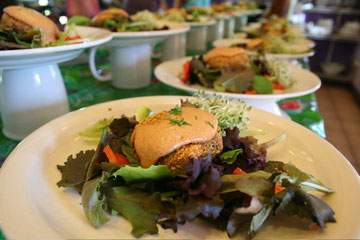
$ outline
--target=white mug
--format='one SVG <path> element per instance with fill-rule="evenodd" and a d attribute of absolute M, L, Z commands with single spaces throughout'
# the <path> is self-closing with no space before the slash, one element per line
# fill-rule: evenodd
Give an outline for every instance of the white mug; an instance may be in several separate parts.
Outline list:
<path fill-rule="evenodd" d="M 117 88 L 126 89 L 135 89 L 144 87 L 148 86 L 151 82 L 151 58 L 150 58 L 152 49 L 150 44 L 142 44 L 144 45 L 139 45 L 123 47 L 110 47 L 110 66 L 111 72 L 106 75 L 100 75 L 96 68 L 95 58 L 97 47 L 90 49 L 89 63 L 90 69 L 95 78 L 101 81 L 111 81 L 113 86 Z"/>

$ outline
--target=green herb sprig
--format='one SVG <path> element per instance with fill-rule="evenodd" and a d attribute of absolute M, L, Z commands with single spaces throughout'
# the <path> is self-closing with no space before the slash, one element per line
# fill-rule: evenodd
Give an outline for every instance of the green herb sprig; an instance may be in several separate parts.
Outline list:
<path fill-rule="evenodd" d="M 214 125 L 209 121 L 205 121 L 206 125 L 207 124 L 214 129 L 215 129 Z"/>
<path fill-rule="evenodd" d="M 177 105 L 175 107 L 170 110 L 170 114 L 173 115 L 177 115 L 181 113 L 182 112 L 182 108 Z"/>
<path fill-rule="evenodd" d="M 168 120 L 169 120 L 171 125 L 176 125 L 181 126 L 186 125 L 191 126 L 191 124 L 187 123 L 189 122 L 184 121 L 184 118 L 180 119 L 173 119 L 169 117 L 165 118 Z"/>

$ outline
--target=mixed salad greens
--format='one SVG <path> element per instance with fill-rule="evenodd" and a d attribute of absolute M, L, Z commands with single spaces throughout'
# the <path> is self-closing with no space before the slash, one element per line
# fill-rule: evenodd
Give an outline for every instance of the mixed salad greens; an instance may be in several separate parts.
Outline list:
<path fill-rule="evenodd" d="M 107 19 L 100 25 L 96 23 L 92 22 L 91 18 L 89 18 L 82 16 L 74 16 L 69 19 L 69 23 L 73 23 L 77 25 L 84 26 L 88 26 L 99 27 L 108 29 L 113 32 L 128 32 L 149 31 L 164 30 L 168 30 L 169 28 L 168 26 L 158 27 L 158 23 L 156 18 L 154 14 L 147 10 L 143 10 L 145 11 L 140 11 L 133 15 L 129 17 L 125 17 L 117 14 L 115 14 L 113 19 Z"/>
<path fill-rule="evenodd" d="M 81 43 L 86 42 L 91 40 L 87 38 L 82 38 L 79 33 L 78 33 L 74 24 L 70 24 L 65 32 L 60 32 L 59 37 L 56 42 L 48 44 L 42 45 L 41 42 L 41 31 L 38 29 L 33 29 L 25 33 L 18 33 L 11 28 L 3 27 L 5 26 L 0 25 L 0 49 L 6 50 L 17 49 L 25 49 L 34 48 L 49 47 L 66 45 L 73 44 Z"/>
<path fill-rule="evenodd" d="M 210 67 L 206 62 L 203 55 L 195 56 L 183 65 L 183 70 L 181 74 L 181 81 L 187 84 L 199 84 L 204 87 L 211 88 L 219 92 L 225 92 L 251 94 L 271 94 L 275 91 L 282 91 L 292 86 L 295 82 L 292 76 L 289 63 L 271 58 L 260 54 L 253 54 L 250 58 L 250 63 L 246 69 L 234 69 L 230 68 L 218 69 Z"/>
<path fill-rule="evenodd" d="M 212 8 L 214 12 L 221 13 L 225 13 L 232 14 L 237 11 L 243 12 L 246 11 L 259 9 L 259 7 L 257 3 L 252 1 L 250 2 L 244 3 L 240 3 L 233 5 L 232 6 L 225 3 L 217 4 L 212 4 L 211 7 Z"/>
<path fill-rule="evenodd" d="M 301 30 L 292 24 L 288 19 L 273 15 L 267 20 L 263 20 L 260 27 L 250 28 L 247 32 L 247 37 L 250 39 L 255 39 L 247 45 L 253 45 L 254 50 L 260 51 L 264 53 L 281 54 L 300 54 L 305 53 L 312 52 L 311 46 L 303 46 L 299 48 L 298 44 L 303 45 L 303 37 L 301 34 Z M 258 44 L 251 44 L 256 42 Z"/>
<path fill-rule="evenodd" d="M 190 11 L 186 11 L 185 9 L 172 9 L 165 13 L 164 18 L 164 20 L 175 22 L 206 22 L 211 20 L 210 16 L 212 12 L 211 13 L 211 9 L 207 8 L 197 8 Z"/>
<path fill-rule="evenodd" d="M 289 43 L 284 40 L 279 36 L 265 36 L 261 38 L 252 39 L 247 43 L 232 44 L 233 47 L 241 47 L 245 48 L 249 51 L 258 52 L 265 54 L 299 54 L 310 53 L 314 51 L 310 46 L 309 43 L 304 43 L 302 38 L 298 38 L 294 43 Z"/>
<path fill-rule="evenodd" d="M 113 120 L 103 134 L 96 150 L 81 151 L 74 157 L 70 155 L 65 164 L 57 166 L 63 176 L 58 183 L 58 187 L 74 187 L 81 195 L 83 209 L 90 223 L 97 228 L 109 221 L 109 215 L 118 215 L 127 219 L 132 224 L 132 235 L 138 238 L 146 234 L 158 234 L 158 225 L 165 229 L 171 229 L 176 233 L 179 225 L 190 224 L 192 220 L 200 217 L 207 221 L 214 222 L 214 226 L 226 231 L 229 237 L 235 236 L 241 229 L 246 228 L 246 238 L 253 238 L 270 215 L 278 215 L 282 213 L 307 219 L 315 223 L 321 228 L 325 228 L 327 222 L 335 222 L 333 210 L 321 199 L 307 192 L 316 191 L 327 194 L 334 191 L 324 185 L 312 175 L 302 172 L 291 163 L 285 163 L 277 161 L 267 161 L 267 149 L 271 144 L 259 144 L 254 137 L 239 137 L 239 132 L 247 128 L 247 113 L 250 109 L 244 106 L 243 102 L 234 103 L 241 107 L 230 107 L 229 100 L 216 96 L 204 96 L 198 94 L 196 98 L 181 103 L 182 106 L 199 107 L 214 114 L 219 120 L 223 133 L 223 152 L 215 157 L 211 155 L 192 160 L 181 169 L 170 170 L 166 165 L 154 165 L 148 168 L 140 167 L 130 143 L 130 137 L 138 121 L 133 117 L 122 116 Z M 170 111 L 175 114 L 182 109 L 178 106 Z M 150 111 L 136 115 L 143 119 Z"/>
<path fill-rule="evenodd" d="M 248 37 L 251 38 L 255 38 L 267 36 L 278 36 L 283 40 L 290 43 L 295 42 L 298 37 L 299 39 L 299 36 L 296 30 L 298 29 L 286 18 L 280 17 L 276 15 L 272 15 L 269 19 L 262 22 L 259 28 L 253 28 L 252 30 L 248 31 Z"/>

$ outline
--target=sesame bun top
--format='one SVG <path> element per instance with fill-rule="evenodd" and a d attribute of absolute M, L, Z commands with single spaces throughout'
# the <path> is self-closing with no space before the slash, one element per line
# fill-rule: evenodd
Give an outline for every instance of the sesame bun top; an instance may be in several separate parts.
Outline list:
<path fill-rule="evenodd" d="M 39 29 L 41 32 L 41 36 L 42 44 L 45 44 L 55 42 L 59 34 L 59 30 L 54 22 L 45 16 L 35 10 L 23 7 L 15 6 L 9 6 L 4 9 L 4 13 L 1 20 L 2 20 L 3 25 L 9 27 L 13 28 L 17 31 L 21 32 L 25 32 L 31 29 Z"/>

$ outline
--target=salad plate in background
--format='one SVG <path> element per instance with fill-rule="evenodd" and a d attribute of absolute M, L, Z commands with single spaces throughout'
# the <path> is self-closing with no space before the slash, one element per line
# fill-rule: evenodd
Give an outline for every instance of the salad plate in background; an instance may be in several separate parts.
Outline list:
<path fill-rule="evenodd" d="M 104 44 L 112 39 L 112 34 L 108 30 L 95 28 L 93 27 L 76 26 L 74 29 L 84 41 L 78 43 L 55 46 L 44 47 L 18 50 L 4 50 L 0 51 L 0 68 L 19 68 L 19 66 L 31 66 L 38 62 L 60 62 L 64 61 L 69 60 L 80 54 L 84 49 L 93 47 L 98 46 Z"/>
<path fill-rule="evenodd" d="M 225 92 L 220 92 L 212 88 L 202 86 L 199 84 L 187 84 L 182 81 L 181 76 L 183 69 L 183 65 L 187 62 L 192 60 L 189 57 L 163 62 L 155 68 L 155 75 L 160 81 L 170 86 L 193 93 L 201 90 L 208 94 L 216 93 L 232 99 L 240 99 L 246 102 L 250 105 L 279 115 L 283 115 L 276 103 L 278 101 L 282 99 L 306 95 L 306 94 L 314 92 L 321 87 L 321 81 L 316 75 L 308 71 L 289 64 L 290 70 L 294 83 L 288 88 L 280 91 L 276 90 L 271 94 L 248 94 Z"/>
<path fill-rule="evenodd" d="M 8 239 L 68 239 L 77 238 L 88 239 L 133 238 L 131 234 L 131 225 L 121 217 L 115 216 L 108 216 L 112 219 L 106 224 L 96 229 L 89 224 L 86 218 L 81 205 L 81 198 L 76 191 L 58 188 L 56 184 L 60 178 L 60 173 L 55 165 L 62 165 L 67 157 L 82 150 L 91 149 L 95 147 L 83 141 L 79 136 L 79 131 L 91 126 L 96 122 L 105 118 L 117 117 L 123 114 L 130 116 L 134 115 L 138 106 L 150 108 L 154 112 L 164 111 L 172 108 L 186 97 L 174 96 L 163 96 L 161 97 L 147 97 L 126 99 L 100 104 L 65 115 L 43 126 L 26 138 L 9 156 L 0 171 L 0 187 L 2 191 L 0 205 L 0 220 L 3 233 Z M 336 223 L 328 223 L 326 229 L 317 231 L 306 222 L 295 218 L 270 218 L 257 234 L 257 238 L 264 239 L 280 239 L 299 238 L 303 239 L 356 238 L 360 237 L 358 226 L 360 219 L 359 215 L 355 210 L 360 199 L 360 181 L 356 172 L 344 156 L 340 153 L 330 144 L 319 136 L 307 129 L 295 123 L 257 109 L 251 109 L 249 129 L 261 129 L 268 134 L 257 137 L 263 142 L 278 136 L 286 132 L 287 139 L 268 150 L 268 159 L 286 162 L 292 162 L 299 168 L 314 175 L 325 184 L 332 187 L 335 193 L 326 196 L 323 200 L 335 210 Z M 178 232 L 174 233 L 170 230 L 159 229 L 159 234 L 155 236 L 146 236 L 143 238 L 176 239 L 182 238 L 199 239 L 228 239 L 226 232 L 222 232 L 200 220 L 196 220 L 178 228 Z M 18 180 L 13 181 L 15 174 Z"/>
<path fill-rule="evenodd" d="M 277 39 L 269 39 L 271 45 L 265 46 L 256 46 L 248 49 L 249 52 L 257 51 L 261 50 L 263 52 L 267 55 L 280 59 L 295 59 L 300 58 L 309 57 L 314 55 L 313 47 L 315 47 L 315 42 L 311 40 L 307 39 L 299 38 L 295 42 L 282 44 L 277 42 Z M 236 38 L 232 38 L 215 40 L 213 43 L 214 47 L 225 47 L 240 46 L 246 48 L 249 44 L 252 45 L 252 42 L 258 41 L 258 39 L 241 38 L 240 37 Z M 263 43 L 255 43 L 257 45 L 259 45 Z"/>

